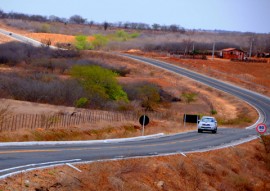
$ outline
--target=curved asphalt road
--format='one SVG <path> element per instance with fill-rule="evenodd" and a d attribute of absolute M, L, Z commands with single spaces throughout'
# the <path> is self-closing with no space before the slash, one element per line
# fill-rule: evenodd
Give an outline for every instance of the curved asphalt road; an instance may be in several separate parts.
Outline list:
<path fill-rule="evenodd" d="M 126 141 L 120 140 L 109 141 L 79 142 L 70 144 L 64 143 L 32 145 L 27 146 L 21 143 L 5 145 L 0 143 L 0 179 L 17 172 L 23 170 L 40 167 L 60 164 L 108 159 L 115 159 L 133 157 L 137 157 L 178 153 L 185 153 L 210 150 L 233 145 L 248 141 L 256 138 L 257 134 L 254 128 L 246 129 L 233 129 L 219 128 L 217 134 L 191 132 L 167 136 L 163 136 L 152 138 L 136 139 Z M 258 122 L 265 122 L 269 127 L 270 100 L 268 97 L 240 88 L 236 86 L 219 81 L 215 79 L 186 70 L 163 62 L 135 56 L 125 55 L 125 56 L 145 62 L 148 64 L 154 65 L 175 73 L 191 78 L 205 84 L 229 93 L 242 99 L 256 107 L 261 114 L 261 117 Z"/>
<path fill-rule="evenodd" d="M 4 30 L 5 29 L 0 29 L 0 34 L 2 34 L 14 39 L 21 42 L 31 45 L 35 47 L 39 47 L 44 46 L 44 44 L 40 42 L 35 40 L 22 35 L 18 34 L 8 31 Z M 56 47 L 52 46 L 50 46 L 50 48 L 54 49 L 58 49 Z"/>

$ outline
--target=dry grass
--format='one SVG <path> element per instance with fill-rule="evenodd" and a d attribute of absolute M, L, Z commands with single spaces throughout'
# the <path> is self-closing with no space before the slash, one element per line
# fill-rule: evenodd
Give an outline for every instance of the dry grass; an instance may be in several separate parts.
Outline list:
<path fill-rule="evenodd" d="M 91 140 L 104 139 L 123 138 L 141 136 L 141 125 L 137 122 L 127 121 L 125 122 L 114 122 L 113 124 L 110 122 L 101 122 L 81 125 L 80 127 L 60 128 L 49 128 L 51 129 L 38 128 L 33 130 L 27 129 L 23 129 L 12 132 L 7 131 L 1 132 L 0 137 L 0 142 L 11 142 L 34 141 L 60 141 Z M 170 134 L 182 132 L 187 131 L 196 130 L 196 124 L 188 124 L 184 127 L 183 123 L 164 121 L 152 120 L 145 128 L 145 135 L 150 135 L 160 133 Z"/>
<path fill-rule="evenodd" d="M 50 40 L 51 44 L 55 46 L 58 43 L 67 43 L 74 44 L 75 42 L 75 36 L 59 34 L 45 33 L 30 33 L 26 35 L 31 38 L 32 38 L 41 42 L 45 40 L 46 41 Z M 88 39 L 88 41 L 92 41 L 94 37 L 89 36 Z"/>
<path fill-rule="evenodd" d="M 15 40 L 7 36 L 0 34 L 0 44 L 3 43 L 7 43 L 12 41 Z"/>
<path fill-rule="evenodd" d="M 267 168 L 268 156 L 259 140 L 256 140 L 236 147 L 203 153 L 199 153 L 189 154 L 185 157 L 181 155 L 175 155 L 163 157 L 155 157 L 139 159 L 130 159 L 107 162 L 95 162 L 88 164 L 75 165 L 82 171 L 81 173 L 67 166 L 46 169 L 42 171 L 38 170 L 14 176 L 1 181 L 0 184 L 0 189 L 7 191 L 20 189 L 27 190 L 43 189 L 63 191 L 68 190 L 155 190 L 181 190 L 186 191 L 203 190 L 240 191 L 244 190 L 257 191 L 265 191 L 270 189 L 270 169 Z"/>
<path fill-rule="evenodd" d="M 183 59 L 168 57 L 165 54 L 161 55 L 156 53 L 152 53 L 146 54 L 138 53 L 141 55 L 159 59 L 190 69 L 203 73 L 216 78 L 231 82 L 244 87 L 251 90 L 255 90 L 263 94 L 270 96 L 270 67 L 269 63 L 256 63 L 234 62 L 224 59 L 214 59 L 208 58 L 208 60 L 201 60 Z"/>

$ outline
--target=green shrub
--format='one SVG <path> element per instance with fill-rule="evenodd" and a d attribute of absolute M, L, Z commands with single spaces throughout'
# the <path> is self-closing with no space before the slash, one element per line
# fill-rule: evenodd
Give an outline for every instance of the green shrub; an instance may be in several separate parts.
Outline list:
<path fill-rule="evenodd" d="M 100 34 L 95 34 L 94 37 L 95 38 L 92 42 L 92 45 L 94 49 L 99 49 L 107 45 L 108 41 L 108 38 Z"/>
<path fill-rule="evenodd" d="M 140 33 L 136 32 L 135 32 L 133 33 L 132 33 L 129 35 L 131 39 L 132 38 L 136 38 L 140 36 Z"/>
<path fill-rule="evenodd" d="M 79 98 L 77 101 L 76 99 L 75 106 L 75 107 L 79 108 L 83 108 L 87 107 L 87 106 L 89 102 L 89 100 L 87 98 L 83 97 Z"/>
<path fill-rule="evenodd" d="M 129 33 L 127 33 L 123 30 L 117 30 L 116 33 L 116 37 L 119 38 L 120 41 L 127 41 L 129 37 L 128 34 Z"/>
<path fill-rule="evenodd" d="M 87 36 L 83 35 L 77 35 L 75 38 L 75 45 L 76 49 L 81 50 L 93 49 L 93 48 L 89 42 L 88 43 Z"/>
<path fill-rule="evenodd" d="M 182 96 L 187 103 L 192 103 L 190 102 L 196 101 L 197 94 L 195 93 L 182 93 Z"/>
<path fill-rule="evenodd" d="M 210 113 L 213 115 L 216 115 L 217 113 L 217 111 L 213 109 L 212 109 Z"/>
<path fill-rule="evenodd" d="M 116 77 L 118 75 L 110 70 L 103 68 L 99 66 L 91 65 L 93 66 L 73 66 L 71 70 L 71 75 L 79 81 L 82 85 L 88 94 L 90 98 L 98 97 L 104 100 L 109 99 L 113 100 L 120 101 L 128 102 L 127 94 L 123 91 L 122 87 L 118 84 Z"/>

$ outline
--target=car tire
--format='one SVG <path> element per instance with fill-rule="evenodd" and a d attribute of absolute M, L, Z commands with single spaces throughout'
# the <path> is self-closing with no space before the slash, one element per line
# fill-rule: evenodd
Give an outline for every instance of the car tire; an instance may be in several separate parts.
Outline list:
<path fill-rule="evenodd" d="M 212 133 L 215 134 L 217 133 L 217 130 L 213 130 Z"/>
<path fill-rule="evenodd" d="M 202 133 L 202 130 L 198 129 L 198 133 Z"/>

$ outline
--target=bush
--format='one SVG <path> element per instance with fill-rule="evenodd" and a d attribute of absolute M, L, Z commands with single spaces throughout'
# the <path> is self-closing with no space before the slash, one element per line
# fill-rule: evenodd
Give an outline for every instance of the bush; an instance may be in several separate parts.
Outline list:
<path fill-rule="evenodd" d="M 92 101 L 91 99 L 99 97 L 105 100 L 109 99 L 119 101 L 123 101 L 128 102 L 127 94 L 123 91 L 122 87 L 118 84 L 116 78 L 117 74 L 108 69 L 102 68 L 99 66 L 73 66 L 71 70 L 71 75 L 79 81 L 87 92 L 90 99 L 90 101 Z"/>
<path fill-rule="evenodd" d="M 127 33 L 123 30 L 117 30 L 116 33 L 116 37 L 119 38 L 120 41 L 127 41 L 129 36 L 128 37 L 128 33 Z"/>
<path fill-rule="evenodd" d="M 107 37 L 104 36 L 100 34 L 98 34 L 94 35 L 94 37 L 95 38 L 92 42 L 92 45 L 94 49 L 99 49 L 107 45 L 108 41 Z"/>
<path fill-rule="evenodd" d="M 136 83 L 131 85 L 129 84 L 123 88 L 125 89 L 125 90 L 128 94 L 129 99 L 134 100 L 140 100 L 141 104 L 141 106 L 148 110 L 152 111 L 153 110 L 157 107 L 157 105 L 161 100 L 160 92 L 161 92 L 160 88 L 156 85 L 151 83 L 145 82 L 141 83 Z"/>
<path fill-rule="evenodd" d="M 209 112 L 213 115 L 216 115 L 217 113 L 217 111 L 215 110 L 211 110 L 211 112 Z"/>
<path fill-rule="evenodd" d="M 84 50 L 91 49 L 93 48 L 89 42 L 88 43 L 87 36 L 83 35 L 79 35 L 75 37 L 75 47 L 79 50 Z"/>
<path fill-rule="evenodd" d="M 79 98 L 77 101 L 76 99 L 75 106 L 75 107 L 80 108 L 84 108 L 88 105 L 89 101 L 87 98 L 83 97 Z"/>
<path fill-rule="evenodd" d="M 190 103 L 196 100 L 197 94 L 195 93 L 182 93 L 182 97 L 184 98 L 187 103 Z"/>
<path fill-rule="evenodd" d="M 51 32 L 51 28 L 49 24 L 46 23 L 44 24 L 38 29 L 37 30 L 36 32 L 41 33 L 50 33 Z"/>
<path fill-rule="evenodd" d="M 4 84 L 0 87 L 0 91 L 6 98 L 13 98 L 19 100 L 47 103 L 59 105 L 66 105 L 73 106 L 74 102 L 81 97 L 83 97 L 86 95 L 82 87 L 78 84 L 76 80 L 67 80 L 63 81 L 54 76 L 55 75 L 41 74 L 36 73 L 28 76 L 21 76 L 14 73 L 8 74 L 0 74 L 0 84 Z"/>
<path fill-rule="evenodd" d="M 131 39 L 132 38 L 136 38 L 140 36 L 140 33 L 136 32 L 135 32 L 133 33 L 132 33 L 129 35 Z"/>

